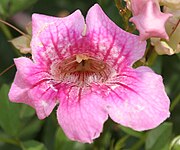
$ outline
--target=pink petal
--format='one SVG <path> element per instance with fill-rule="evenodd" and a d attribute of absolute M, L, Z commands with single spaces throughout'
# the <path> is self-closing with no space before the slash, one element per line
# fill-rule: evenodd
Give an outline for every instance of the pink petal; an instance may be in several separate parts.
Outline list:
<path fill-rule="evenodd" d="M 129 64 L 127 65 L 132 65 L 132 64 L 143 56 L 145 50 L 146 42 L 143 42 L 139 41 L 139 37 L 135 35 L 133 35 L 120 29 L 116 24 L 109 19 L 98 4 L 95 4 L 94 6 L 89 9 L 91 10 L 89 10 L 86 18 L 87 28 L 86 38 L 90 40 L 91 42 L 91 47 L 92 45 L 91 51 L 95 51 L 96 53 L 96 57 L 98 57 L 103 60 L 106 61 L 113 66 L 120 64 L 123 62 Z"/>
<path fill-rule="evenodd" d="M 8 95 L 10 100 L 10 101 L 20 103 L 24 103 L 30 105 L 32 108 L 33 106 L 32 101 L 29 97 L 28 94 L 27 94 L 31 86 L 30 84 L 26 82 L 26 79 L 25 81 L 17 70 L 17 72 L 15 76 L 14 82 L 12 84 Z"/>
<path fill-rule="evenodd" d="M 31 99 L 29 98 L 28 93 L 29 89 L 41 79 L 42 75 L 39 75 L 38 77 L 38 72 L 42 72 L 39 70 L 43 70 L 41 69 L 38 70 L 30 59 L 25 57 L 19 57 L 21 58 L 14 59 L 15 64 L 17 68 L 17 71 L 15 77 L 14 82 L 13 82 L 9 92 L 9 99 L 14 102 L 18 102 L 27 104 L 33 107 L 34 106 Z M 33 74 L 35 74 L 35 77 L 33 77 Z M 43 73 L 39 73 L 41 74 Z"/>
<path fill-rule="evenodd" d="M 43 81 L 44 80 L 46 80 L 50 78 L 50 76 L 48 72 L 48 69 L 44 67 L 44 69 L 42 66 L 38 66 L 38 65 L 33 63 L 31 59 L 25 57 L 22 57 L 14 59 L 15 64 L 19 73 L 21 77 L 22 78 L 29 84 L 33 85 Z"/>
<path fill-rule="evenodd" d="M 54 88 L 52 88 L 51 84 L 46 83 L 48 82 L 44 82 L 42 83 L 37 85 L 33 87 L 28 91 L 28 95 L 32 101 L 33 104 L 39 119 L 43 119 L 49 116 L 52 111 L 56 105 L 58 101 L 57 98 L 58 90 Z"/>
<path fill-rule="evenodd" d="M 111 118 L 116 122 L 121 124 L 121 125 L 129 127 L 139 131 L 151 129 L 157 127 L 161 123 L 168 118 L 170 114 L 169 109 L 170 102 L 165 92 L 164 86 L 162 82 L 162 77 L 152 72 L 149 68 L 145 67 L 140 67 L 136 69 L 127 69 L 123 71 L 125 72 L 120 73 L 120 76 L 118 80 L 113 82 L 115 85 L 108 88 L 110 92 L 109 96 L 107 100 L 109 104 L 108 105 L 108 111 Z"/>
<path fill-rule="evenodd" d="M 72 140 L 74 140 L 85 143 L 91 143 L 95 138 L 99 137 L 100 133 L 101 132 L 102 132 L 103 127 L 103 123 L 107 120 L 108 116 L 106 111 L 105 113 L 104 107 L 103 100 L 95 94 L 94 94 L 89 90 L 91 89 L 83 89 L 76 87 L 71 87 L 68 92 L 68 94 L 65 98 L 61 99 L 61 100 L 57 113 L 58 121 L 67 136 Z"/>
<path fill-rule="evenodd" d="M 72 47 L 77 47 L 73 45 L 76 44 L 79 39 L 81 39 L 83 30 L 85 25 L 83 16 L 79 10 L 77 10 L 72 14 L 66 17 L 62 18 L 46 16 L 46 15 L 33 14 L 32 19 L 32 40 L 31 44 L 33 60 L 35 60 L 35 62 L 38 62 L 42 64 L 40 65 L 50 65 L 53 61 L 58 60 L 56 59 L 61 60 L 68 57 L 72 55 Z"/>
<path fill-rule="evenodd" d="M 129 20 L 131 21 L 135 24 L 140 33 L 140 36 L 141 40 L 145 40 L 151 37 L 156 37 L 163 38 L 168 40 L 169 37 L 168 36 L 165 29 L 165 23 L 170 16 L 173 16 L 170 14 L 161 13 L 159 4 L 157 0 L 142 0 L 136 1 L 138 0 L 133 0 L 131 1 L 132 7 L 133 17 Z"/>
<path fill-rule="evenodd" d="M 12 102 L 23 103 L 27 104 L 34 108 L 36 111 L 39 118 L 40 119 L 42 119 L 48 116 L 52 111 L 56 104 L 57 98 L 56 100 L 57 91 L 54 87 L 53 89 L 53 83 L 52 83 L 48 80 L 49 76 L 46 72 L 43 71 L 44 68 L 40 68 L 36 65 L 29 59 L 25 57 L 21 57 L 14 60 L 18 71 L 17 72 L 13 83 L 12 84 L 9 94 L 9 98 Z"/>

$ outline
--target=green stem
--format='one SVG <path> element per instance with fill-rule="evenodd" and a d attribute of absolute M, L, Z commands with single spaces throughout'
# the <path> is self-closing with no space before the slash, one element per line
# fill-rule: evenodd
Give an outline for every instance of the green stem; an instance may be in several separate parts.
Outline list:
<path fill-rule="evenodd" d="M 180 101 L 180 93 L 172 102 L 171 105 L 170 110 L 171 112 Z"/>
<path fill-rule="evenodd" d="M 123 137 L 118 141 L 113 149 L 116 150 L 117 150 L 121 149 L 124 145 L 124 144 L 126 141 L 130 136 L 131 135 L 126 135 Z"/>
<path fill-rule="evenodd" d="M 146 64 L 149 66 L 152 66 L 154 63 L 158 55 L 157 54 L 153 46 L 150 46 L 148 50 L 146 51 L 145 56 L 146 60 L 147 60 Z"/>
<path fill-rule="evenodd" d="M 139 150 L 142 146 L 144 143 L 145 142 L 146 136 L 142 136 L 137 143 L 132 146 L 134 147 L 131 147 L 131 150 Z"/>

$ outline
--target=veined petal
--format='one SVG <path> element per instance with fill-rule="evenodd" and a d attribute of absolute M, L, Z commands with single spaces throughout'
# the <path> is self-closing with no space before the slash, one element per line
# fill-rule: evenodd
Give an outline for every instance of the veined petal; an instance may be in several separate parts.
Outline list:
<path fill-rule="evenodd" d="M 37 14 L 33 14 L 32 19 L 32 39 L 31 44 L 33 60 L 37 62 L 41 63 L 41 65 L 50 65 L 52 61 L 54 61 L 58 59 L 62 59 L 67 57 L 71 55 L 74 48 L 75 50 L 76 46 L 74 46 L 77 42 L 77 41 L 81 39 L 85 24 L 84 22 L 84 18 L 79 10 L 75 11 L 75 12 L 68 16 L 63 18 L 53 17 Z"/>
<path fill-rule="evenodd" d="M 139 41 L 139 37 L 135 35 L 133 35 L 120 29 L 117 25 L 110 20 L 102 10 L 98 4 L 95 4 L 94 6 L 89 9 L 91 10 L 89 10 L 86 18 L 87 28 L 86 38 L 90 40 L 91 42 L 91 47 L 92 45 L 91 51 L 95 51 L 96 53 L 96 57 L 99 57 L 105 61 L 106 61 L 114 66 L 122 63 L 122 62 L 127 64 L 128 65 L 132 65 L 132 64 L 143 56 L 145 50 L 146 42 L 143 42 Z"/>
<path fill-rule="evenodd" d="M 91 143 L 94 139 L 98 137 L 102 131 L 103 127 L 103 123 L 107 120 L 108 116 L 104 109 L 104 104 L 102 99 L 96 95 L 85 89 L 82 89 L 77 87 L 73 87 L 69 89 L 68 94 L 63 100 L 61 97 L 61 101 L 57 112 L 58 121 L 67 136 L 72 140 L 74 140 L 85 143 Z"/>
<path fill-rule="evenodd" d="M 157 127 L 161 123 L 168 118 L 170 114 L 169 109 L 170 102 L 165 92 L 164 87 L 161 76 L 154 74 L 149 68 L 145 67 L 140 67 L 136 69 L 130 69 L 124 70 L 124 72 L 120 74 L 119 81 L 113 84 L 117 85 L 108 87 L 109 91 L 108 102 L 108 108 L 109 116 L 116 122 L 139 131 L 151 129 Z"/>
<path fill-rule="evenodd" d="M 28 91 L 28 95 L 32 100 L 33 106 L 36 111 L 37 115 L 39 119 L 43 119 L 50 115 L 50 114 L 56 105 L 59 101 L 57 99 L 58 89 L 56 89 L 52 84 L 45 82 L 43 82 L 33 87 Z"/>
<path fill-rule="evenodd" d="M 17 70 L 15 77 L 14 82 L 13 82 L 9 92 L 9 99 L 14 102 L 18 102 L 27 104 L 33 107 L 34 107 L 32 99 L 29 98 L 28 93 L 28 92 L 32 86 L 42 80 L 42 78 L 46 76 L 43 70 L 46 70 L 40 67 L 39 69 L 36 65 L 35 67 L 34 63 L 28 58 L 25 57 L 15 58 L 14 60 Z"/>
<path fill-rule="evenodd" d="M 57 101 L 56 97 L 57 93 L 58 90 L 53 87 L 53 83 L 50 82 L 53 82 L 48 80 L 49 76 L 50 75 L 42 70 L 45 68 L 40 68 L 32 62 L 29 58 L 23 57 L 14 60 L 18 71 L 17 72 L 13 83 L 12 84 L 9 94 L 9 98 L 12 102 L 23 103 L 27 104 L 34 108 L 36 111 L 39 118 L 39 119 L 43 119 L 49 115 L 52 111 L 55 106 Z"/>
<path fill-rule="evenodd" d="M 40 66 L 39 67 L 36 63 L 35 65 L 32 60 L 28 58 L 24 57 L 22 57 L 14 59 L 15 64 L 18 71 L 23 81 L 26 82 L 31 85 L 34 85 L 41 81 L 46 80 L 50 78 L 50 76 L 48 72 L 47 68 Z"/>

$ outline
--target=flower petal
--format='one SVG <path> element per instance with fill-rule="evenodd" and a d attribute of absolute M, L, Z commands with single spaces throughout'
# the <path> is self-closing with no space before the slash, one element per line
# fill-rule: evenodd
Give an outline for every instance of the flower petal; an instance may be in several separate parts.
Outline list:
<path fill-rule="evenodd" d="M 67 136 L 72 140 L 74 140 L 85 143 L 91 143 L 93 139 L 97 138 L 102 130 L 104 121 L 107 120 L 108 116 L 106 111 L 103 109 L 105 108 L 102 99 L 96 95 L 92 93 L 91 93 L 90 89 L 88 90 L 82 89 L 77 87 L 73 87 L 69 89 L 68 96 L 66 96 L 63 100 L 61 97 L 61 101 L 57 112 L 58 121 Z"/>
<path fill-rule="evenodd" d="M 57 59 L 62 59 L 67 57 L 72 54 L 71 53 L 73 48 L 69 48 L 73 45 L 82 37 L 82 33 L 85 25 L 83 16 L 79 10 L 75 11 L 75 12 L 68 16 L 63 18 L 53 17 L 37 14 L 33 14 L 32 19 L 32 39 L 31 44 L 33 60 L 42 64 L 47 65 L 51 64 L 51 62 Z"/>
<path fill-rule="evenodd" d="M 52 84 L 46 82 L 42 82 L 42 83 L 37 85 L 33 87 L 28 91 L 28 95 L 32 101 L 34 109 L 36 110 L 37 115 L 39 119 L 43 119 L 49 116 L 52 111 L 56 105 L 58 101 L 57 98 L 58 90 L 53 87 L 52 88 Z"/>
<path fill-rule="evenodd" d="M 35 107 L 34 106 L 31 99 L 29 98 L 28 93 L 29 89 L 40 80 L 45 75 L 42 75 L 42 71 L 41 73 L 42 67 L 40 70 L 40 68 L 38 69 L 30 59 L 25 57 L 22 57 L 14 59 L 15 64 L 17 69 L 17 72 L 15 76 L 14 82 L 13 82 L 9 92 L 9 99 L 14 102 L 18 102 L 27 104 L 33 107 Z"/>
<path fill-rule="evenodd" d="M 161 76 L 154 74 L 149 68 L 145 67 L 140 67 L 136 69 L 127 69 L 122 73 L 120 75 L 119 81 L 116 82 L 116 86 L 109 87 L 110 93 L 108 99 L 108 111 L 110 116 L 114 121 L 119 123 L 123 125 L 134 129 L 140 131 L 155 128 L 166 119 L 170 116 L 169 109 L 170 102 L 165 92 Z"/>
<path fill-rule="evenodd" d="M 10 100 L 10 101 L 20 103 L 24 103 L 30 105 L 32 108 L 33 106 L 32 101 L 29 97 L 28 94 L 27 94 L 31 86 L 32 85 L 25 81 L 17 70 L 17 72 L 15 76 L 14 82 L 12 84 L 8 95 Z"/>
<path fill-rule="evenodd" d="M 44 81 L 42 80 L 46 80 L 50 78 L 50 76 L 48 72 L 48 69 L 46 68 L 33 63 L 31 59 L 25 57 L 22 57 L 14 59 L 15 64 L 18 71 L 22 79 L 23 80 L 27 82 L 29 84 L 34 85 L 38 83 Z"/>
<path fill-rule="evenodd" d="M 32 87 L 32 85 L 29 85 L 21 76 L 18 72 L 17 72 L 13 83 L 9 92 L 9 97 L 10 101 L 18 103 L 24 103 L 34 108 L 35 109 L 39 119 L 43 119 L 48 116 L 49 116 L 56 104 L 57 99 L 56 98 L 57 93 L 51 88 L 46 88 L 46 90 L 44 90 L 45 88 L 46 87 L 42 84 Z"/>
<path fill-rule="evenodd" d="M 43 71 L 44 68 L 40 68 L 32 62 L 29 58 L 23 57 L 14 60 L 17 68 L 17 72 L 13 83 L 12 84 L 9 94 L 9 98 L 12 102 L 23 103 L 28 104 L 29 105 L 35 109 L 40 120 L 48 116 L 52 111 L 56 104 L 57 98 L 56 100 L 57 91 L 53 86 L 53 85 L 52 81 L 46 80 L 49 78 L 49 74 Z"/>
<path fill-rule="evenodd" d="M 89 10 L 86 18 L 87 28 L 86 38 L 90 41 L 92 42 L 91 45 L 92 46 L 91 51 L 95 51 L 96 53 L 96 57 L 99 57 L 105 61 L 108 61 L 113 66 L 122 62 L 126 62 L 128 65 L 132 65 L 132 64 L 143 56 L 145 50 L 146 42 L 143 42 L 139 41 L 139 37 L 137 36 L 124 31 L 121 29 L 114 23 L 109 19 L 98 4 L 95 4 L 94 6 L 89 9 L 91 10 Z"/>
<path fill-rule="evenodd" d="M 169 38 L 166 32 L 165 27 L 165 23 L 170 16 L 172 16 L 171 14 L 167 14 L 163 13 L 160 11 L 160 7 L 157 1 L 155 0 L 144 0 L 136 1 L 138 0 L 133 0 L 131 1 L 132 7 L 133 17 L 129 20 L 131 21 L 135 24 L 140 33 L 140 36 L 141 40 L 145 40 L 151 37 L 156 37 L 163 38 L 168 40 Z"/>

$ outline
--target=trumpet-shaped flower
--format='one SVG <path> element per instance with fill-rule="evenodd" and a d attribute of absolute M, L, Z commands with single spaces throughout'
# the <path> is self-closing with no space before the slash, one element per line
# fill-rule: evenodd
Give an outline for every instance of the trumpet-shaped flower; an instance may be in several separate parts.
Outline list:
<path fill-rule="evenodd" d="M 173 16 L 170 14 L 166 14 L 161 12 L 158 0 L 131 0 L 131 8 L 133 15 L 133 17 L 129 20 L 131 21 L 135 24 L 140 33 L 140 36 L 141 40 L 145 40 L 151 37 L 155 37 L 167 39 L 168 40 L 169 38 L 166 32 L 165 27 L 165 23 L 170 16 Z"/>
<path fill-rule="evenodd" d="M 166 27 L 167 33 L 169 36 L 169 40 L 167 41 L 162 40 L 158 38 L 151 38 L 151 44 L 154 45 L 156 52 L 161 55 L 163 54 L 172 55 L 176 53 L 180 53 L 180 10 L 177 10 L 169 8 L 164 6 L 163 12 L 164 10 L 164 12 L 173 14 L 173 17 L 169 18 L 166 24 Z"/>
<path fill-rule="evenodd" d="M 43 119 L 50 115 L 54 107 L 58 104 L 57 116 L 58 122 L 68 137 L 72 140 L 91 143 L 94 139 L 98 137 L 102 131 L 103 127 L 103 123 L 107 120 L 109 115 L 111 119 L 120 124 L 134 129 L 140 131 L 151 129 L 157 126 L 169 116 L 169 100 L 165 92 L 161 76 L 156 74 L 149 67 L 141 67 L 134 69 L 131 67 L 133 63 L 142 57 L 146 46 L 146 42 L 139 41 L 139 37 L 124 31 L 117 26 L 105 15 L 100 6 L 96 4 L 89 10 L 85 21 L 79 10 L 64 18 L 60 18 L 37 14 L 33 14 L 32 19 L 32 39 L 31 43 L 32 55 L 32 60 L 26 57 L 22 57 L 15 59 L 15 64 L 17 68 L 17 72 L 9 93 L 9 97 L 12 102 L 24 103 L 31 106 L 35 109 L 39 119 Z"/>

